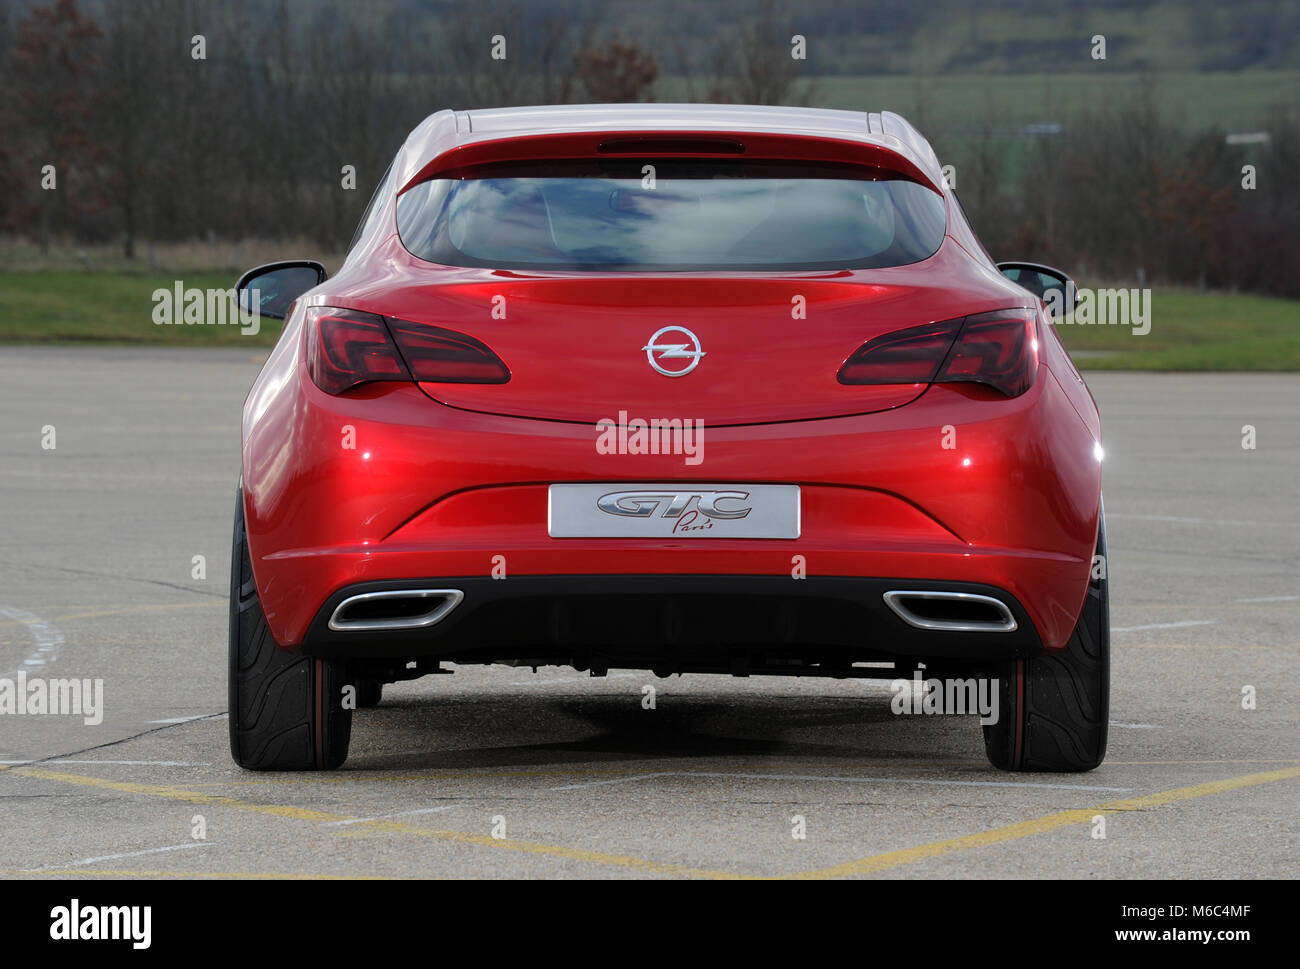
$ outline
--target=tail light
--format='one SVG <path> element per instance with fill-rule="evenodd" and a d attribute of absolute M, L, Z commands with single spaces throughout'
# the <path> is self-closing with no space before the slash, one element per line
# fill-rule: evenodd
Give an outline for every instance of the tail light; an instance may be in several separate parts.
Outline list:
<path fill-rule="evenodd" d="M 336 395 L 358 384 L 375 381 L 412 380 L 411 376 L 389 335 L 383 318 L 370 314 L 324 307 L 309 307 L 306 312 L 307 342 L 307 368 L 314 382 L 325 392 Z"/>
<path fill-rule="evenodd" d="M 510 380 L 510 372 L 497 355 L 483 343 L 465 334 L 437 327 L 397 320 L 389 320 L 390 329 L 416 381 L 501 384 Z"/>
<path fill-rule="evenodd" d="M 350 310 L 313 306 L 306 311 L 307 369 L 317 387 L 335 396 L 359 384 L 380 381 L 418 381 L 472 383 L 507 383 L 510 371 L 495 353 L 480 341 L 456 331 Z"/>
<path fill-rule="evenodd" d="M 841 367 L 837 378 L 844 384 L 927 384 L 932 381 L 953 344 L 964 318 L 892 332 L 876 338 L 863 345 Z"/>
<path fill-rule="evenodd" d="M 1038 364 L 1037 314 L 1033 309 L 1017 308 L 990 312 L 888 333 L 863 345 L 841 366 L 837 379 L 844 384 L 910 384 L 975 382 L 990 386 L 1011 398 L 1028 391 L 1036 376 Z"/>
<path fill-rule="evenodd" d="M 1013 398 L 1027 391 L 1034 381 L 1038 368 L 1037 312 L 1031 309 L 1015 309 L 988 313 L 967 317 L 955 344 L 935 382 L 974 382 L 986 384 Z"/>

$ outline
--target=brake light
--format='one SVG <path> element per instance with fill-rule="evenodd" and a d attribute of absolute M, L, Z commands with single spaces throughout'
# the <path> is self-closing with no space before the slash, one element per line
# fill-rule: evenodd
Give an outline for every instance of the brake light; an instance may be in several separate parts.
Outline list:
<path fill-rule="evenodd" d="M 465 334 L 438 327 L 390 319 L 389 325 L 398 346 L 416 381 L 501 384 L 509 381 L 510 373 L 503 361 L 485 344 Z"/>
<path fill-rule="evenodd" d="M 950 349 L 963 321 L 958 319 L 892 332 L 876 338 L 863 345 L 844 363 L 838 374 L 839 382 L 846 384 L 927 384 L 932 381 Z"/>
<path fill-rule="evenodd" d="M 371 314 L 326 307 L 309 307 L 306 311 L 308 372 L 318 387 L 334 396 L 358 384 L 374 381 L 410 380 L 411 376 L 391 340 L 382 317 Z"/>
<path fill-rule="evenodd" d="M 1027 391 L 1034 381 L 1038 366 L 1037 313 L 1030 308 L 998 311 L 967 317 L 956 342 L 935 382 L 977 382 L 993 387 L 1009 397 L 1015 397 Z"/>
<path fill-rule="evenodd" d="M 912 384 L 973 382 L 988 385 L 1011 398 L 1022 394 L 1033 384 L 1038 368 L 1037 314 L 1033 309 L 1017 308 L 990 312 L 893 332 L 874 339 L 860 347 L 841 367 L 837 377 L 843 384 Z"/>
<path fill-rule="evenodd" d="M 434 326 L 385 318 L 371 313 L 326 307 L 309 307 L 306 312 L 308 372 L 318 387 L 334 396 L 360 384 L 378 381 L 421 381 L 467 383 L 506 383 L 510 377 L 508 368 L 490 348 L 466 334 Z"/>

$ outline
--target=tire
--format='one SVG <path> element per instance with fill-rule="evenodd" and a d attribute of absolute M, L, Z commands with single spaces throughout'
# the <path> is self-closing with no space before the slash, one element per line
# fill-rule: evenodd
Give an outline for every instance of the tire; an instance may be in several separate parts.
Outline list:
<path fill-rule="evenodd" d="M 351 727 L 351 711 L 342 707 L 342 691 L 346 681 L 339 665 L 279 647 L 268 630 L 253 577 L 245 527 L 242 487 L 237 494 L 232 551 L 228 671 L 230 748 L 233 760 L 244 769 L 298 771 L 335 769 L 347 758 Z"/>
<path fill-rule="evenodd" d="M 358 678 L 356 682 L 356 699 L 358 708 L 372 708 L 378 706 L 382 700 L 383 682 L 377 680 Z"/>
<path fill-rule="evenodd" d="M 995 674 L 999 698 L 1000 722 L 983 727 L 987 757 L 994 766 L 1007 771 L 1084 772 L 1100 766 L 1106 753 L 1109 713 L 1110 633 L 1104 509 L 1099 520 L 1096 555 L 1101 557 L 1100 578 L 1093 569 L 1081 615 L 1064 651 L 1001 664 Z"/>

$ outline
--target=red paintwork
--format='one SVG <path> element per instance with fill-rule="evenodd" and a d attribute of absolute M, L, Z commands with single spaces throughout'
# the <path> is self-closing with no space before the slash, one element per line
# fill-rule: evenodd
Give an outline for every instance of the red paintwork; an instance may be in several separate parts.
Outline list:
<path fill-rule="evenodd" d="M 851 387 L 834 380 L 841 362 L 866 340 L 888 330 L 1037 301 L 998 273 L 931 169 L 937 164 L 895 137 L 861 136 L 870 154 L 888 148 L 940 187 L 949 204 L 949 235 L 938 253 L 924 262 L 894 269 L 831 273 L 636 274 L 517 273 L 432 266 L 409 255 L 395 235 L 392 197 L 384 201 L 377 229 L 358 243 L 339 274 L 301 299 L 244 406 L 242 465 L 249 547 L 268 628 L 283 647 L 298 643 L 326 597 L 344 585 L 369 580 L 489 575 L 494 555 L 506 555 L 510 575 L 680 573 L 790 575 L 792 554 L 805 555 L 808 574 L 984 582 L 1019 598 L 1049 650 L 1065 645 L 1083 602 L 1098 520 L 1101 469 L 1093 450 L 1101 434 L 1096 406 L 1048 322 L 1041 322 L 1039 374 L 1030 391 L 1013 400 L 976 385 Z M 803 486 L 802 538 L 782 541 L 550 539 L 546 528 L 546 486 L 554 481 L 794 482 Z M 504 359 L 513 377 L 504 385 L 374 383 L 332 398 L 313 385 L 302 362 L 302 308 L 308 304 L 340 306 L 446 326 L 483 340 Z M 623 409 L 634 417 L 704 419 L 705 463 L 688 467 L 678 455 L 599 455 L 594 423 Z M 672 322 L 694 329 L 708 354 L 690 376 L 667 379 L 651 370 L 641 349 L 653 331 Z M 399 185 L 436 159 L 409 156 L 455 148 L 456 121 L 446 111 L 418 128 L 397 159 Z M 733 124 L 722 123 L 729 109 L 713 108 L 709 128 L 682 124 L 675 130 L 738 137 L 758 123 L 751 107 Z M 639 117 L 620 125 L 589 109 L 576 115 L 602 132 L 664 130 Z M 838 139 L 849 112 L 812 112 Z M 790 320 L 791 295 L 808 299 L 808 320 Z M 491 296 L 507 296 L 507 319 L 491 319 Z M 956 449 L 941 448 L 945 424 L 956 428 Z M 355 429 L 356 449 L 342 448 L 345 424 Z M 487 112 L 500 129 L 502 112 Z"/>
<path fill-rule="evenodd" d="M 352 299 L 356 308 L 468 332 L 495 349 L 513 373 L 507 385 L 461 384 L 423 385 L 431 397 L 451 405 L 501 414 L 592 423 L 625 411 L 634 416 L 692 417 L 708 426 L 796 420 L 867 413 L 904 405 L 924 391 L 926 385 L 850 386 L 837 382 L 838 367 L 865 341 L 894 330 L 1010 306 L 1033 306 L 1031 294 L 988 282 L 979 267 L 957 246 L 946 246 L 923 265 L 856 273 L 629 275 L 507 276 L 484 269 L 431 269 L 403 250 L 391 254 L 394 273 L 382 294 Z M 651 369 L 641 348 L 655 331 L 669 323 L 685 325 L 699 337 L 707 354 L 689 377 L 669 379 Z M 496 294 L 506 295 L 507 318 L 492 319 L 487 309 Z M 792 297 L 805 296 L 807 320 L 791 319 Z"/>
<path fill-rule="evenodd" d="M 548 134 L 544 133 L 457 144 L 433 158 L 404 184 L 403 189 L 434 177 L 459 177 L 479 166 L 539 158 L 601 158 L 600 144 L 613 140 L 623 141 L 644 138 L 663 138 L 664 131 L 627 129 L 619 131 L 614 139 L 609 132 Z M 937 183 L 923 172 L 919 165 L 904 155 L 883 146 L 855 141 L 783 133 L 779 135 L 749 132 L 743 135 L 745 156 L 773 160 L 836 162 L 877 167 L 900 174 L 938 192 Z M 714 157 L 725 158 L 743 157 L 731 153 L 694 150 L 657 152 L 657 157 L 670 158 Z M 626 157 L 622 153 L 602 157 Z"/>

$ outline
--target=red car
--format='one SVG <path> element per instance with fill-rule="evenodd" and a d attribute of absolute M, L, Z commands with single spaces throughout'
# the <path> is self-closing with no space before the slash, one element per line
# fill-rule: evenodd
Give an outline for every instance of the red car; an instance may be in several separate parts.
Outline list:
<path fill-rule="evenodd" d="M 1074 286 L 1061 272 L 1027 263 L 996 265 L 977 240 L 928 143 L 898 115 L 774 107 L 640 104 L 436 112 L 411 133 L 377 188 L 336 277 L 311 261 L 260 266 L 239 280 L 241 306 L 287 322 L 243 409 L 242 475 L 235 514 L 230 625 L 230 737 L 234 761 L 249 769 L 332 769 L 346 759 L 353 709 L 379 703 L 383 684 L 461 664 L 559 665 L 601 676 L 612 667 L 675 673 L 937 679 L 992 688 L 997 714 L 983 727 L 989 760 L 1003 770 L 1091 770 L 1103 760 L 1107 737 L 1109 645 L 1098 409 L 1053 329 L 1050 312 L 1068 310 Z"/>

